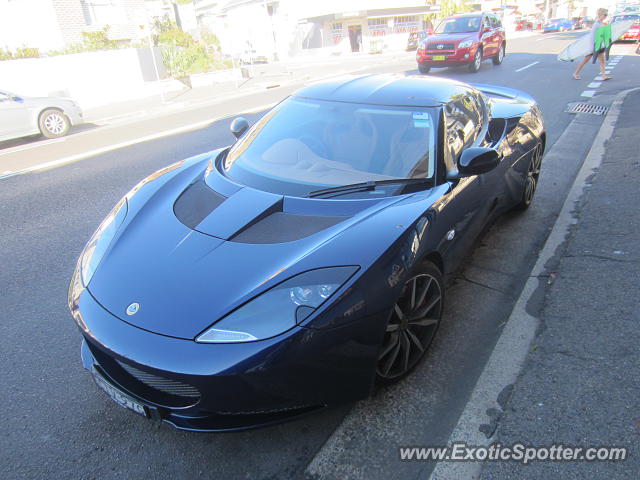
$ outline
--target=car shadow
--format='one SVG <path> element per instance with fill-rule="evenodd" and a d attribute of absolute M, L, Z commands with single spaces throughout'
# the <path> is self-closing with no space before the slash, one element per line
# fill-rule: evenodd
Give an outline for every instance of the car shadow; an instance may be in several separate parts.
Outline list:
<path fill-rule="evenodd" d="M 83 124 L 72 126 L 68 133 L 62 137 L 51 139 L 47 138 L 40 134 L 31 135 L 7 140 L 0 142 L 0 150 L 29 145 L 35 145 L 53 143 L 69 137 L 93 130 L 101 126 L 93 123 L 83 123 Z"/>

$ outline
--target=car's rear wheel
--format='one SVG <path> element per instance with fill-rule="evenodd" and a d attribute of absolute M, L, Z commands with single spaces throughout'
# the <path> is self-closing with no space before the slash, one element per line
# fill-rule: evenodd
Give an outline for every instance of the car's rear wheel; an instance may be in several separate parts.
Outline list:
<path fill-rule="evenodd" d="M 482 49 L 478 48 L 475 53 L 474 58 L 472 62 L 469 66 L 469 70 L 474 73 L 478 71 L 480 68 L 482 60 Z"/>
<path fill-rule="evenodd" d="M 538 183 L 543 155 L 544 148 L 542 142 L 539 142 L 536 146 L 531 156 L 521 200 L 515 207 L 516 209 L 523 210 L 527 209 L 532 202 Z"/>
<path fill-rule="evenodd" d="M 420 63 L 418 65 L 419 72 L 425 74 L 429 73 L 430 69 L 430 67 L 428 64 L 424 64 Z"/>
<path fill-rule="evenodd" d="M 496 65 L 500 65 L 502 62 L 504 58 L 505 52 L 505 48 L 504 41 L 500 46 L 498 53 L 492 58 L 493 64 Z"/>
<path fill-rule="evenodd" d="M 63 136 L 70 130 L 70 122 L 67 116 L 61 111 L 57 109 L 47 109 L 42 112 L 39 118 L 39 128 L 42 134 L 43 135 L 48 138 L 55 138 Z"/>
<path fill-rule="evenodd" d="M 383 383 L 395 382 L 407 375 L 418 363 L 427 351 L 435 335 L 441 320 L 444 300 L 444 287 L 441 271 L 432 263 L 427 261 L 419 265 L 405 284 L 395 304 L 387 325 L 383 342 L 378 358 L 376 373 L 377 380 Z"/>

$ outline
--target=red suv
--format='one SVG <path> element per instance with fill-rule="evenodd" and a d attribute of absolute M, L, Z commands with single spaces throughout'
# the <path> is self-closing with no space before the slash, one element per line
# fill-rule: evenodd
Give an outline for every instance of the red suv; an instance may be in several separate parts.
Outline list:
<path fill-rule="evenodd" d="M 505 31 L 499 18 L 496 14 L 482 13 L 471 13 L 473 14 L 454 15 L 446 18 L 438 25 L 433 34 L 422 41 L 416 55 L 418 66 L 421 73 L 428 73 L 431 67 L 459 66 L 467 64 L 471 72 L 477 72 L 483 60 L 491 58 L 495 65 L 501 64 L 505 54 L 506 44 Z"/>

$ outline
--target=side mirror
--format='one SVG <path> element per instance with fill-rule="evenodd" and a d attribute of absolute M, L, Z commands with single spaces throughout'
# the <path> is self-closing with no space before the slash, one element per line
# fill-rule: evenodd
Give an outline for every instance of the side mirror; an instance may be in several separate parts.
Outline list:
<path fill-rule="evenodd" d="M 486 33 L 491 31 L 491 27 L 487 26 L 486 25 L 483 29 L 483 33 Z"/>
<path fill-rule="evenodd" d="M 238 139 L 246 132 L 249 127 L 249 123 L 245 118 L 241 117 L 236 117 L 232 122 L 230 126 L 230 130 L 233 135 Z"/>
<path fill-rule="evenodd" d="M 432 28 L 428 28 L 426 31 L 427 36 L 429 36 L 433 35 L 433 31 L 434 32 Z"/>
<path fill-rule="evenodd" d="M 23 103 L 24 101 L 24 99 L 18 96 L 14 96 L 10 98 L 12 100 L 19 103 Z"/>
<path fill-rule="evenodd" d="M 487 173 L 496 168 L 500 161 L 501 156 L 494 148 L 478 147 L 471 147 L 463 151 L 458 162 L 458 174 L 446 175 L 449 180 Z"/>

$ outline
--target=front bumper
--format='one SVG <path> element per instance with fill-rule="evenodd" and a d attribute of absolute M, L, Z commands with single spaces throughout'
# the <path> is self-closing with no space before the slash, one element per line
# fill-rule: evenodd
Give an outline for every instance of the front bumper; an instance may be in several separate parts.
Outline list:
<path fill-rule="evenodd" d="M 425 64 L 434 67 L 443 66 L 441 67 L 466 65 L 473 62 L 478 45 L 473 45 L 472 47 L 466 48 L 458 48 L 452 51 L 445 51 L 441 52 L 428 50 L 417 53 L 416 60 L 418 64 Z"/>
<path fill-rule="evenodd" d="M 252 428 L 280 422 L 327 407 L 362 398 L 368 395 L 373 384 L 375 364 L 388 312 L 365 317 L 338 328 L 319 330 L 297 327 L 277 337 L 259 342 L 231 344 L 205 344 L 155 334 L 130 325 L 115 317 L 101 307 L 87 290 L 83 290 L 72 313 L 83 334 L 82 359 L 84 368 L 102 377 L 116 389 L 145 407 L 148 416 L 168 423 L 180 429 L 204 431 L 225 431 Z"/>

